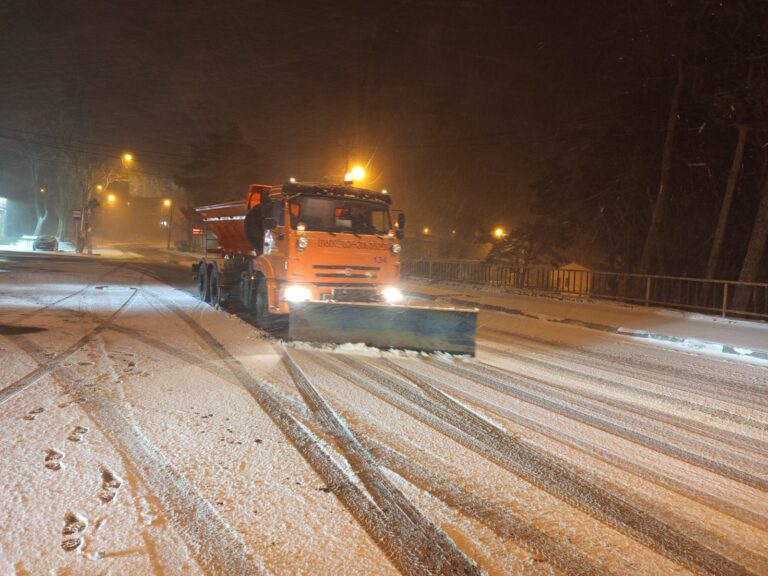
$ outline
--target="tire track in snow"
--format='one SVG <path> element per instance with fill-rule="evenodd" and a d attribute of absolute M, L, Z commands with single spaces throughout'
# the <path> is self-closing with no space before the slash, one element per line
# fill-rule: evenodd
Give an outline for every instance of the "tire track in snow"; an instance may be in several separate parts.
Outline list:
<path fill-rule="evenodd" d="M 508 357 L 516 359 L 523 363 L 542 369 L 552 371 L 579 379 L 589 378 L 590 382 L 599 384 L 623 394 L 630 394 L 643 397 L 678 408 L 692 411 L 700 414 L 705 417 L 715 418 L 724 422 L 751 428 L 762 434 L 768 431 L 768 422 L 765 422 L 688 400 L 681 399 L 670 395 L 643 388 L 620 383 L 606 378 L 581 372 L 552 361 L 529 357 L 507 351 L 505 353 Z"/>
<path fill-rule="evenodd" d="M 694 445 L 699 449 L 699 453 L 671 444 L 669 439 L 680 437 L 676 431 L 666 425 L 659 427 L 654 420 L 654 410 L 640 410 L 635 406 L 585 393 L 580 394 L 551 383 L 478 365 L 468 366 L 440 361 L 440 368 L 457 376 L 462 377 L 508 396 L 537 406 L 672 457 L 760 490 L 768 491 L 768 480 L 721 461 L 731 459 L 728 453 L 733 447 L 713 445 L 713 439 L 708 437 L 699 438 L 690 432 L 685 444 Z M 719 449 L 720 453 L 708 458 L 705 454 L 713 449 Z M 631 427 L 615 422 L 619 419 L 635 425 Z M 619 413 L 610 413 L 604 406 L 613 407 Z M 748 457 L 741 448 L 742 457 Z"/>
<path fill-rule="evenodd" d="M 419 489 L 428 492 L 448 506 L 457 509 L 464 515 L 484 524 L 501 538 L 513 540 L 535 554 L 543 557 L 566 574 L 585 576 L 593 574 L 610 574 L 603 569 L 598 570 L 591 561 L 577 550 L 557 541 L 507 510 L 466 491 L 453 484 L 448 478 L 438 476 L 413 460 L 402 455 L 392 448 L 364 434 L 360 434 L 360 441 L 380 465 L 391 470 Z M 313 356 L 312 361 L 334 375 L 340 375 L 339 366 L 323 357 Z M 314 415 L 309 415 L 311 424 L 320 425 Z M 345 377 L 349 382 L 353 375 L 347 371 Z"/>
<path fill-rule="evenodd" d="M 728 404 L 736 405 L 750 409 L 761 409 L 768 412 L 768 399 L 763 398 L 767 390 L 765 386 L 754 385 L 730 379 L 726 382 L 712 378 L 710 373 L 701 373 L 681 372 L 678 367 L 666 365 L 662 368 L 633 357 L 631 361 L 631 377 L 636 380 L 641 378 L 656 385 L 661 385 L 688 394 Z M 522 349 L 556 358 L 569 366 L 582 366 L 585 370 L 594 371 L 596 364 L 601 372 L 609 372 L 622 376 L 626 375 L 627 361 L 617 356 L 598 351 L 582 352 L 572 346 L 534 337 L 521 336 L 501 330 L 487 329 L 493 333 L 503 335 L 508 341 L 482 345 L 483 348 L 515 358 L 529 358 L 510 350 L 509 341 L 513 341 L 515 349 Z M 695 387 L 686 386 L 684 380 L 690 380 L 695 377 Z M 680 379 L 675 379 L 673 375 L 679 375 Z"/>
<path fill-rule="evenodd" d="M 139 292 L 139 288 L 130 288 L 133 292 L 125 302 L 106 319 L 102 321 L 94 328 L 89 331 L 77 341 L 65 350 L 51 358 L 45 355 L 39 356 L 35 358 L 39 365 L 36 369 L 9 385 L 0 390 L 0 406 L 4 403 L 58 368 L 69 358 L 107 329 L 122 312 L 127 309 Z M 35 349 L 29 346 L 32 340 L 18 335 L 9 338 L 21 345 L 23 350 L 27 352 L 26 346 L 31 350 Z"/>
<path fill-rule="evenodd" d="M 207 572 L 219 574 L 259 575 L 263 573 L 261 567 L 248 557 L 243 544 L 236 533 L 221 519 L 213 506 L 198 494 L 188 479 L 175 470 L 167 459 L 152 446 L 148 438 L 113 404 L 81 383 L 79 378 L 68 369 L 61 366 L 64 361 L 97 339 L 104 330 L 115 327 L 114 322 L 139 293 L 139 289 L 132 287 L 133 293 L 116 311 L 64 352 L 50 359 L 44 349 L 25 336 L 13 336 L 16 344 L 42 366 L 0 392 L 0 404 L 47 374 L 53 375 L 69 395 L 80 399 L 80 406 L 111 442 L 134 477 L 140 478 L 161 504 L 164 512 L 195 558 Z M 56 302 L 63 301 L 85 291 L 88 286 Z M 12 386 L 11 394 L 2 394 Z"/>
<path fill-rule="evenodd" d="M 490 413 L 509 420 L 558 442 L 566 443 L 584 453 L 599 459 L 608 464 L 622 469 L 634 475 L 638 475 L 650 481 L 674 491 L 685 497 L 695 499 L 702 503 L 758 528 L 765 526 L 768 521 L 768 517 L 751 509 L 747 509 L 735 503 L 730 499 L 698 489 L 692 484 L 667 475 L 615 451 L 608 451 L 562 430 L 524 416 L 522 413 L 509 410 L 467 392 L 454 385 L 443 382 L 438 386 L 441 390 L 468 403 L 482 408 Z"/>
<path fill-rule="evenodd" d="M 117 324 L 113 324 L 109 327 L 109 331 L 127 336 L 169 356 L 179 359 L 185 363 L 203 370 L 216 377 L 233 385 L 240 386 L 239 382 L 229 369 L 221 366 L 220 360 L 204 359 L 183 349 L 174 346 L 165 341 L 155 338 L 135 329 L 123 327 Z M 302 418 L 312 418 L 306 406 L 299 401 L 284 394 L 277 389 L 272 392 L 277 395 L 282 403 L 290 405 L 295 414 L 300 414 Z"/>
<path fill-rule="evenodd" d="M 589 363 L 596 359 L 612 365 L 624 366 L 628 363 L 635 369 L 652 377 L 695 376 L 697 384 L 701 382 L 717 391 L 724 383 L 728 390 L 733 389 L 740 393 L 748 395 L 765 388 L 762 386 L 735 378 L 728 372 L 716 375 L 706 368 L 706 364 L 720 364 L 724 361 L 742 363 L 735 358 L 706 356 L 694 349 L 650 347 L 654 354 L 648 356 L 648 339 L 636 340 L 632 343 L 638 345 L 637 349 L 624 350 L 622 354 L 602 347 L 594 348 L 586 348 L 563 339 L 559 340 L 551 339 L 524 332 L 517 332 L 491 327 L 483 327 L 484 332 L 502 337 L 499 341 L 491 337 L 483 340 L 493 347 L 508 345 L 514 340 L 514 347 L 521 346 L 527 349 L 538 350 L 544 349 L 549 356 L 554 351 L 576 359 L 583 358 Z M 763 366 L 755 363 L 752 367 L 756 375 L 764 370 Z M 680 355 L 688 356 L 694 365 L 680 362 Z M 731 397 L 726 394 L 722 399 L 727 400 Z M 760 380 L 757 376 L 756 383 Z"/>
<path fill-rule="evenodd" d="M 119 265 L 112 268 L 100 276 L 95 280 L 87 284 L 82 288 L 65 296 L 31 311 L 19 314 L 15 320 L 5 323 L 0 326 L 0 335 L 5 327 L 14 326 L 19 322 L 34 316 L 63 302 L 76 296 L 80 295 L 98 283 L 102 282 L 104 278 L 111 275 L 115 271 L 120 269 L 123 265 Z M 17 297 L 22 300 L 28 299 L 32 296 Z"/>
<path fill-rule="evenodd" d="M 479 573 L 477 567 L 461 552 L 447 535 L 424 516 L 382 473 L 375 460 L 342 419 L 319 393 L 289 351 L 284 349 L 283 360 L 293 378 L 297 388 L 324 431 L 331 437 L 388 519 L 388 524 L 398 539 L 409 541 L 423 561 L 428 574 L 468 574 Z"/>
<path fill-rule="evenodd" d="M 138 333 L 134 330 L 113 325 L 110 329 L 136 339 L 164 353 L 180 359 L 185 362 L 199 367 L 219 378 L 234 384 L 239 384 L 231 373 L 216 364 L 177 348 L 155 338 Z M 317 427 L 328 432 L 327 424 L 321 421 L 316 414 L 307 409 L 307 406 L 298 402 L 292 398 L 282 396 L 281 401 L 285 403 L 294 417 L 308 427 Z M 441 569 L 430 569 L 427 573 L 449 573 Z M 351 461 L 354 466 L 359 472 L 360 468 L 346 452 L 347 459 Z M 334 437 L 339 437 L 338 431 L 328 433 Z M 384 503 L 392 506 L 391 497 Z M 406 534 L 402 538 L 411 538 L 414 534 Z M 453 549 L 452 554 L 460 553 L 457 549 Z M 402 507 L 401 503 L 395 502 L 395 506 Z M 340 423 L 341 427 L 346 427 L 345 423 Z M 366 482 L 366 487 L 370 488 Z"/>
<path fill-rule="evenodd" d="M 617 494 L 592 481 L 586 480 L 587 474 L 575 471 L 570 463 L 561 461 L 522 441 L 443 394 L 419 377 L 405 379 L 373 365 L 342 356 L 341 361 L 347 367 L 338 371 L 338 375 L 346 377 L 352 367 L 356 378 L 350 381 L 356 384 L 361 381 L 360 375 L 367 377 L 369 386 L 361 386 L 388 402 L 391 395 L 381 393 L 382 386 L 395 392 L 406 400 L 395 405 L 432 426 L 530 483 L 581 510 L 675 562 L 692 570 L 721 576 L 753 574 L 749 570 L 686 536 Z M 431 414 L 434 419 L 424 419 L 414 405 Z M 401 369 L 389 363 L 397 373 Z M 473 442 L 465 442 L 468 436 Z"/>
<path fill-rule="evenodd" d="M 702 437 L 705 444 L 712 440 L 730 446 L 734 453 L 746 454 L 751 457 L 757 455 L 764 459 L 768 458 L 768 443 L 760 440 L 765 436 L 762 432 L 752 435 L 730 430 L 734 424 L 728 422 L 723 425 L 708 424 L 712 419 L 705 415 L 699 420 L 688 414 L 671 414 L 656 409 L 643 400 L 646 395 L 643 388 L 626 388 L 632 399 L 626 402 L 611 396 L 592 392 L 578 384 L 583 382 L 604 384 L 608 390 L 612 388 L 609 380 L 605 380 L 586 372 L 571 372 L 575 385 L 557 384 L 551 379 L 547 381 L 528 375 L 522 371 L 514 371 L 509 368 L 497 366 L 487 359 L 475 364 L 477 370 L 490 370 L 512 379 L 524 379 L 539 386 L 590 400 L 605 406 L 613 406 L 622 411 L 668 425 L 676 429 Z M 508 358 L 514 358 L 524 365 L 529 364 L 524 356 L 517 356 L 506 351 L 499 353 Z M 557 367 L 549 370 L 558 374 L 568 369 Z M 534 371 L 541 374 L 541 367 L 535 366 Z M 729 453 L 725 452 L 725 460 L 731 459 Z M 653 399 L 652 404 L 658 403 L 658 399 Z"/>
<path fill-rule="evenodd" d="M 139 478 L 161 505 L 162 510 L 193 556 L 203 569 L 212 574 L 226 574 L 259 575 L 264 573 L 260 566 L 249 557 L 238 534 L 224 522 L 212 505 L 200 495 L 190 481 L 173 467 L 161 452 L 155 449 L 150 440 L 100 389 L 83 383 L 82 379 L 68 368 L 58 367 L 53 369 L 52 376 L 57 379 L 66 393 L 79 400 L 78 405 L 109 441 L 120 456 L 131 477 Z M 46 350 L 25 337 L 20 337 L 24 351 L 37 361 L 45 358 Z M 156 564 L 156 558 L 150 558 L 152 563 Z"/>
<path fill-rule="evenodd" d="M 325 483 L 401 572 L 408 575 L 428 575 L 429 558 L 424 558 L 413 550 L 410 542 L 397 538 L 398 530 L 393 531 L 385 514 L 355 483 L 327 452 L 319 438 L 291 414 L 291 409 L 273 392 L 269 383 L 253 374 L 220 342 L 198 322 L 177 305 L 150 293 L 159 302 L 173 312 L 216 353 L 235 376 L 242 386 L 256 401 L 310 465 L 323 479 Z M 468 574 L 476 573 L 476 568 L 472 566 Z"/>
<path fill-rule="evenodd" d="M 598 569 L 589 558 L 577 550 L 556 540 L 498 504 L 493 503 L 466 491 L 456 485 L 447 478 L 438 476 L 415 461 L 401 454 L 395 450 L 367 437 L 363 442 L 380 463 L 399 475 L 415 486 L 428 492 L 448 506 L 458 509 L 463 514 L 480 522 L 489 528 L 500 537 L 514 541 L 533 553 L 544 558 L 564 573 L 573 576 L 607 576 L 611 573 L 603 568 Z"/>

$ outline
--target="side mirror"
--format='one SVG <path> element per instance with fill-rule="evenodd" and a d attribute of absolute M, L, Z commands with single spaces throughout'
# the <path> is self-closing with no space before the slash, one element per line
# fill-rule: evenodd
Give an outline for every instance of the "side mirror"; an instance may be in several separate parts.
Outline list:
<path fill-rule="evenodd" d="M 397 222 L 397 226 L 396 235 L 398 239 L 403 239 L 404 235 L 405 225 L 405 214 L 401 212 L 398 216 Z"/>
<path fill-rule="evenodd" d="M 274 229 L 276 226 L 276 221 L 274 218 L 270 217 L 265 217 L 262 221 L 262 226 L 265 231 Z"/>

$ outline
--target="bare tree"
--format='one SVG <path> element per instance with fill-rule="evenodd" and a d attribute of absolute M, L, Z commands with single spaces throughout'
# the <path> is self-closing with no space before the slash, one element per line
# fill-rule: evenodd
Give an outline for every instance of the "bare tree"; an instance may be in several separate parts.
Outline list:
<path fill-rule="evenodd" d="M 713 279 L 715 276 L 725 234 L 726 226 L 744 156 L 745 143 L 749 132 L 749 126 L 740 122 L 737 126 L 738 133 L 736 145 L 730 169 L 729 174 L 716 228 L 713 242 L 707 264 L 705 275 L 706 279 Z"/>
<path fill-rule="evenodd" d="M 40 234 L 43 225 L 48 215 L 47 203 L 42 184 L 42 178 L 41 173 L 44 160 L 44 154 L 39 147 L 33 142 L 29 140 L 21 140 L 21 152 L 28 167 L 29 181 L 29 190 L 31 190 L 33 195 L 36 218 L 36 224 L 33 234 L 36 236 Z"/>
<path fill-rule="evenodd" d="M 681 97 L 685 83 L 685 77 L 682 57 L 677 57 L 677 81 L 671 97 L 662 158 L 659 188 L 655 202 L 650 226 L 646 238 L 640 262 L 639 272 L 643 274 L 649 273 L 653 256 L 657 251 L 658 238 L 667 203 L 673 147 L 677 127 Z"/>
<path fill-rule="evenodd" d="M 111 183 L 124 180 L 127 178 L 120 159 L 94 160 L 83 154 L 69 149 L 68 156 L 78 192 L 81 214 L 80 227 L 77 238 L 77 251 L 91 250 L 91 220 L 94 210 L 101 204 L 96 196 L 97 192 L 107 189 Z"/>
<path fill-rule="evenodd" d="M 758 281 L 761 270 L 761 264 L 768 241 L 768 171 L 764 172 L 760 201 L 746 253 L 739 276 L 739 282 L 748 283 Z M 733 308 L 737 310 L 747 310 L 752 292 L 747 286 L 739 286 L 734 297 Z"/>

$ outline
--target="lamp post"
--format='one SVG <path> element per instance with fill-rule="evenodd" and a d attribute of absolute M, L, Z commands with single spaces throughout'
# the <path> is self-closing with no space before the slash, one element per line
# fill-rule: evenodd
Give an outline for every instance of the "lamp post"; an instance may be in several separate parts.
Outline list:
<path fill-rule="evenodd" d="M 163 205 L 168 208 L 169 215 L 168 218 L 168 222 L 167 243 L 166 248 L 170 250 L 172 230 L 173 216 L 173 204 L 171 199 L 166 199 L 163 201 Z"/>

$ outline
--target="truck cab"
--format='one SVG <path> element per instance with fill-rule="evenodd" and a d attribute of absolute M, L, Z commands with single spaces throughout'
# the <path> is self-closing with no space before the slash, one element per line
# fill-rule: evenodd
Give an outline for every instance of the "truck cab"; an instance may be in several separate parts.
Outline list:
<path fill-rule="evenodd" d="M 391 198 L 385 194 L 355 187 L 318 184 L 288 183 L 268 190 L 259 190 L 258 202 L 252 195 L 249 201 L 250 208 L 245 223 L 246 234 L 254 245 L 254 258 L 248 272 L 248 282 L 267 284 L 261 290 L 261 298 L 266 293 L 267 302 L 254 302 L 255 307 L 264 306 L 269 314 L 288 314 L 292 304 L 306 301 L 369 302 L 396 300 L 398 294 L 394 286 L 400 278 L 400 247 L 397 231 L 390 215 Z M 243 290 L 254 291 L 254 286 L 244 285 Z"/>

